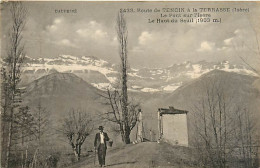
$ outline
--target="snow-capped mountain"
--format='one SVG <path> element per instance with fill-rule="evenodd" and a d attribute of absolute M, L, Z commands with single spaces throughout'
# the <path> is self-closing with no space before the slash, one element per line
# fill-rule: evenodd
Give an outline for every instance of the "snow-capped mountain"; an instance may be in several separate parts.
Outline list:
<path fill-rule="evenodd" d="M 33 59 L 29 57 L 26 57 L 25 62 L 26 63 L 25 67 L 24 72 L 30 72 L 30 71 L 35 73 L 42 72 L 48 72 L 52 70 L 55 70 L 59 72 L 79 73 L 83 73 L 86 71 L 94 71 L 99 72 L 104 75 L 105 75 L 108 80 L 113 83 L 115 80 L 115 78 L 108 76 L 107 75 L 107 74 L 116 73 L 114 70 L 112 65 L 105 61 L 92 56 L 88 57 L 84 56 L 80 57 L 77 57 L 69 55 L 60 55 L 59 57 L 52 59 L 48 59 L 44 58 L 40 59 Z"/>
<path fill-rule="evenodd" d="M 157 92 L 162 91 L 167 92 L 171 92 L 175 90 L 183 84 L 201 76 L 202 75 L 215 69 L 223 70 L 229 72 L 234 72 L 246 75 L 257 76 L 254 72 L 242 65 L 235 65 L 231 64 L 227 61 L 219 62 L 217 63 L 202 61 L 195 63 L 187 61 L 180 64 L 173 64 L 172 66 L 163 68 L 154 68 L 130 69 L 128 74 L 129 78 L 129 84 L 128 88 L 133 91 L 150 92 Z M 85 56 L 79 57 L 68 55 L 61 55 L 52 59 L 43 58 L 35 59 L 26 56 L 23 72 L 22 85 L 53 72 L 64 72 L 76 74 L 78 76 L 99 89 L 104 89 L 115 86 L 118 82 L 117 79 L 119 75 L 118 70 L 118 66 L 92 56 Z"/>

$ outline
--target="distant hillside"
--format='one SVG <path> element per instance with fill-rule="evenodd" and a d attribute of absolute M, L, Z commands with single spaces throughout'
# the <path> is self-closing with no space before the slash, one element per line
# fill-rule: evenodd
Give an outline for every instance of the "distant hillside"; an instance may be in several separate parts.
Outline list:
<path fill-rule="evenodd" d="M 260 97 L 259 92 L 254 86 L 258 78 L 251 76 L 217 70 L 213 70 L 190 82 L 180 87 L 172 93 L 155 92 L 149 93 L 134 91 L 129 91 L 129 101 L 132 98 L 141 103 L 144 119 L 145 120 L 144 127 L 146 132 L 146 136 L 149 137 L 149 132 L 150 128 L 156 135 L 157 131 L 157 108 L 173 106 L 176 108 L 187 110 L 189 111 L 188 116 L 190 121 L 192 121 L 192 108 L 198 101 L 203 94 L 203 90 L 206 84 L 211 82 L 221 84 L 225 90 L 225 94 L 230 96 L 233 106 L 245 104 L 256 114 L 259 112 L 258 104 L 260 103 Z M 85 109 L 88 113 L 97 117 L 100 114 L 107 111 L 110 106 L 104 105 L 104 99 L 102 99 L 98 93 L 105 93 L 98 89 L 79 77 L 71 73 L 52 73 L 30 83 L 27 87 L 27 93 L 24 95 L 25 103 L 32 107 L 36 107 L 39 101 L 51 112 L 51 115 L 55 122 L 60 122 L 60 119 L 64 117 L 71 108 L 78 108 Z M 110 123 L 104 123 L 109 130 Z M 132 137 L 134 138 L 136 134 L 133 130 Z M 97 124 L 101 124 L 101 119 Z"/>
<path fill-rule="evenodd" d="M 187 101 L 196 102 L 201 95 L 202 93 L 201 92 L 205 91 L 205 87 L 209 86 L 213 84 L 214 84 L 220 87 L 225 91 L 225 95 L 233 99 L 233 102 L 240 102 L 249 103 L 258 98 L 259 98 L 259 93 L 256 88 L 253 87 L 253 83 L 258 78 L 251 76 L 238 74 L 233 72 L 227 72 L 219 70 L 214 70 L 210 72 L 191 82 L 179 88 L 168 97 L 166 98 L 166 102 L 174 102 L 175 106 L 177 106 L 181 108 L 187 108 Z"/>
<path fill-rule="evenodd" d="M 75 109 L 79 108 L 85 110 L 91 114 L 98 114 L 105 108 L 99 104 L 101 104 L 101 98 L 98 94 L 99 90 L 92 86 L 82 79 L 71 73 L 53 73 L 42 77 L 30 83 L 26 88 L 27 92 L 24 96 L 25 100 L 25 103 L 32 107 L 37 106 L 39 102 L 51 112 L 52 116 L 58 118 L 62 117 L 67 114 L 67 113 L 71 108 L 75 108 Z"/>
<path fill-rule="evenodd" d="M 46 108 L 49 112 L 50 118 L 55 129 L 59 129 L 62 123 L 62 119 L 66 116 L 71 108 L 77 109 L 78 108 L 85 110 L 89 114 L 90 114 L 95 121 L 95 131 L 97 131 L 98 125 L 104 125 L 106 130 L 115 141 L 116 138 L 119 143 L 121 140 L 119 135 L 112 135 L 111 128 L 111 122 L 107 122 L 102 119 L 99 115 L 105 112 L 107 112 L 110 107 L 111 106 L 105 105 L 106 100 L 100 96 L 100 92 L 101 93 L 105 94 L 105 92 L 98 89 L 76 75 L 72 73 L 64 73 L 54 72 L 44 76 L 30 83 L 26 87 L 26 93 L 22 96 L 24 96 L 24 104 L 29 105 L 33 113 L 37 112 L 36 108 L 40 102 L 42 106 Z M 132 99 L 143 104 L 150 99 L 153 99 L 155 95 L 155 97 L 162 97 L 166 94 L 158 93 L 148 93 L 132 91 L 129 91 L 129 98 L 130 102 Z M 135 138 L 135 128 L 131 137 Z M 92 137 L 90 137 L 88 143 L 92 144 Z"/>
<path fill-rule="evenodd" d="M 258 105 L 260 102 L 260 96 L 259 91 L 253 86 L 257 78 L 252 76 L 244 75 L 239 74 L 231 72 L 227 72 L 219 70 L 214 70 L 210 72 L 203 75 L 199 78 L 192 81 L 180 87 L 172 93 L 161 97 L 154 97 L 154 99 L 151 99 L 143 105 L 144 115 L 145 116 L 150 119 L 147 123 L 147 127 L 157 131 L 157 109 L 161 107 L 166 107 L 173 106 L 178 109 L 189 110 L 188 116 L 190 124 L 192 121 L 193 111 L 194 105 L 198 104 L 201 97 L 205 96 L 206 87 L 214 83 L 222 87 L 228 100 L 231 106 L 235 107 L 242 104 L 246 105 L 248 109 L 256 115 L 259 115 L 259 109 Z"/>

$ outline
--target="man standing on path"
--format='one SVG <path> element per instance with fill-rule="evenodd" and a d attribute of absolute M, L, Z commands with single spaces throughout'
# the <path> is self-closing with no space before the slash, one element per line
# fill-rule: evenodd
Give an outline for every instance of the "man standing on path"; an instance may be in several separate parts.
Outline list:
<path fill-rule="evenodd" d="M 99 163 L 100 167 L 104 166 L 105 167 L 106 167 L 105 163 L 106 151 L 107 148 L 106 141 L 109 141 L 109 137 L 108 137 L 107 133 L 103 132 L 104 127 L 103 126 L 99 126 L 99 128 L 97 128 L 101 131 L 100 132 L 96 134 L 95 138 L 94 145 L 95 150 L 97 150 Z"/>

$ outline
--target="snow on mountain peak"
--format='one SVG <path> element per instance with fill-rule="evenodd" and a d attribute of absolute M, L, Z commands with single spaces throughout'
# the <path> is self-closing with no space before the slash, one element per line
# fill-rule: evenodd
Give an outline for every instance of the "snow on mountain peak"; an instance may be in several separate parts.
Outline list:
<path fill-rule="evenodd" d="M 53 69 L 57 70 L 59 72 L 82 72 L 92 70 L 90 71 L 95 71 L 99 72 L 105 76 L 106 76 L 108 80 L 112 83 L 113 83 L 117 80 L 111 74 L 117 74 L 117 73 L 108 62 L 91 56 L 89 57 L 85 56 L 79 57 L 68 55 L 59 55 L 58 57 L 52 58 L 42 58 L 34 59 L 27 56 L 25 62 L 24 71 L 32 71 L 36 72 L 40 70 L 43 70 L 47 72 Z M 107 76 L 109 73 L 110 75 L 111 76 Z"/>
<path fill-rule="evenodd" d="M 136 90 L 144 92 L 173 91 L 183 84 L 183 83 L 199 77 L 204 74 L 209 72 L 215 69 L 247 75 L 258 76 L 254 72 L 242 65 L 234 65 L 227 61 L 218 62 L 218 63 L 203 61 L 195 62 L 188 61 L 178 64 L 174 64 L 171 66 L 164 68 L 153 68 L 129 69 L 128 78 L 129 76 L 129 88 L 132 88 L 132 90 Z M 68 72 L 76 74 L 94 86 L 98 88 L 103 90 L 108 87 L 110 87 L 117 82 L 117 77 L 120 75 L 117 71 L 117 66 L 106 61 L 92 56 L 81 56 L 81 57 L 69 55 L 64 54 L 54 58 L 31 58 L 27 55 L 25 61 L 25 65 L 23 68 L 25 73 L 33 73 L 35 74 L 48 73 L 55 70 L 59 72 Z"/>
<path fill-rule="evenodd" d="M 69 55 L 60 55 L 59 57 L 67 59 L 76 60 L 78 60 L 78 57 L 73 56 Z"/>

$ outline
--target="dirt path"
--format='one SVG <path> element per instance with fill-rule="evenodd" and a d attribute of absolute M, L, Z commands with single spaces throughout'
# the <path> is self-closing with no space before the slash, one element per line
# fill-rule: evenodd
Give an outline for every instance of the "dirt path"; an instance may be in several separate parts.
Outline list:
<path fill-rule="evenodd" d="M 125 147 L 117 149 L 110 148 L 107 152 L 106 163 L 107 167 L 116 168 L 144 168 L 157 167 L 161 167 L 166 168 L 164 167 L 180 168 L 178 167 L 187 168 L 193 168 L 190 157 L 185 156 L 190 152 L 185 152 L 184 148 L 175 148 L 167 144 L 159 144 L 155 142 L 144 142 L 146 143 L 141 143 L 133 145 L 133 144 L 125 146 Z M 70 168 L 90 168 L 94 167 L 94 157 L 91 157 L 84 161 Z M 98 161 L 96 158 L 96 167 L 98 167 Z"/>

